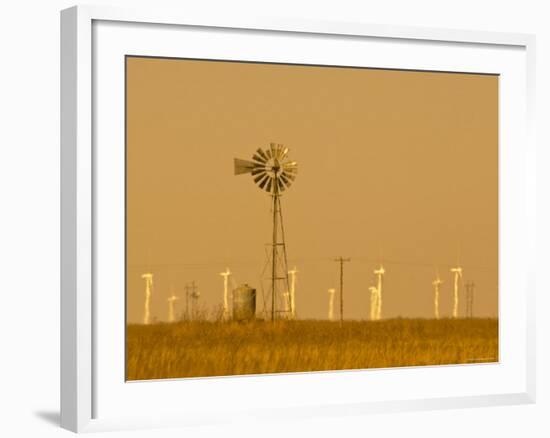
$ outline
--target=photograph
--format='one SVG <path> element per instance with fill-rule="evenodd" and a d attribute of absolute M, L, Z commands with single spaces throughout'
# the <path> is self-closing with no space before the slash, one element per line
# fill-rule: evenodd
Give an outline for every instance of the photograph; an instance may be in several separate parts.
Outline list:
<path fill-rule="evenodd" d="M 126 381 L 355 370 L 427 366 L 469 366 L 499 362 L 499 74 L 409 70 L 237 60 L 125 56 L 125 298 L 126 306 L 125 355 Z"/>

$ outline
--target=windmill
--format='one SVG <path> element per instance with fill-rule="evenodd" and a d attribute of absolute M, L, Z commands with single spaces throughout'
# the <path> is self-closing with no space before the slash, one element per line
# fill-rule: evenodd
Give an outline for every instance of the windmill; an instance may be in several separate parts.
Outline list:
<path fill-rule="evenodd" d="M 175 302 L 180 299 L 174 293 L 173 289 L 172 288 L 172 293 L 170 297 L 167 299 L 169 308 L 168 317 L 169 322 L 174 322 L 175 320 Z"/>
<path fill-rule="evenodd" d="M 454 288 L 453 297 L 454 301 L 453 306 L 453 318 L 457 318 L 458 316 L 459 291 L 458 289 L 459 287 L 459 280 L 462 279 L 462 269 L 458 263 L 457 262 L 457 267 L 453 268 L 451 268 L 450 272 L 455 275 L 454 276 Z"/>
<path fill-rule="evenodd" d="M 295 302 L 296 280 L 296 275 L 298 272 L 296 267 L 295 267 L 291 270 L 287 272 L 290 276 L 290 317 L 295 320 L 296 314 Z"/>
<path fill-rule="evenodd" d="M 438 319 L 440 318 L 439 313 L 439 303 L 440 287 L 443 282 L 440 278 L 438 272 L 436 278 L 432 283 L 434 287 L 434 310 L 435 318 Z"/>
<path fill-rule="evenodd" d="M 288 149 L 280 144 L 270 143 L 270 148 L 263 151 L 260 147 L 252 157 L 252 161 L 238 159 L 234 159 L 234 175 L 250 173 L 258 187 L 272 195 L 272 230 L 271 257 L 271 277 L 269 278 L 271 285 L 271 321 L 275 320 L 276 314 L 280 312 L 287 313 L 288 306 L 280 303 L 282 292 L 289 291 L 289 283 L 286 251 L 283 222 L 280 198 L 282 192 L 289 188 L 297 174 L 297 163 L 288 159 Z"/>
<path fill-rule="evenodd" d="M 140 277 L 145 280 L 145 295 L 144 312 L 144 316 L 143 323 L 146 325 L 150 324 L 150 305 L 153 287 L 153 273 L 145 273 Z"/>
<path fill-rule="evenodd" d="M 374 274 L 377 278 L 377 298 L 376 315 L 376 319 L 379 320 L 381 319 L 382 311 L 382 293 L 383 277 L 385 274 L 385 269 L 381 263 L 379 269 L 374 270 Z"/>
<path fill-rule="evenodd" d="M 375 320 L 377 319 L 378 309 L 378 296 L 379 296 L 378 292 L 378 288 L 374 286 L 370 286 L 369 288 L 370 294 L 370 320 Z"/>
<path fill-rule="evenodd" d="M 220 274 L 223 278 L 224 284 L 223 305 L 223 319 L 228 319 L 229 317 L 228 293 L 228 279 L 231 274 L 231 273 L 228 267 L 225 272 L 221 272 Z"/>
<path fill-rule="evenodd" d="M 335 290 L 335 288 L 328 289 L 329 298 L 328 311 L 328 319 L 331 321 L 335 320 L 334 319 L 334 300 Z"/>

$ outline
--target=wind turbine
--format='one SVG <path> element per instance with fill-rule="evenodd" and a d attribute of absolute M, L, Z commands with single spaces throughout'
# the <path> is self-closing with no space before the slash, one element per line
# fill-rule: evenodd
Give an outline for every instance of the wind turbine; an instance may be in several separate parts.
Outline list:
<path fill-rule="evenodd" d="M 440 289 L 440 285 L 444 283 L 443 282 L 440 278 L 438 272 L 436 279 L 431 283 L 434 287 L 434 310 L 435 318 L 438 319 L 440 318 L 439 311 L 439 303 Z"/>
<path fill-rule="evenodd" d="M 381 319 L 382 311 L 382 293 L 383 277 L 385 274 L 385 270 L 381 263 L 379 269 L 375 270 L 374 269 L 374 273 L 377 278 L 377 296 L 378 300 L 376 308 L 376 319 L 379 320 Z"/>
<path fill-rule="evenodd" d="M 378 302 L 378 291 L 377 287 L 373 286 L 369 286 L 370 296 L 370 320 L 376 320 L 377 316 Z"/>
<path fill-rule="evenodd" d="M 141 278 L 145 280 L 145 295 L 144 312 L 144 316 L 143 323 L 146 325 L 150 324 L 150 304 L 153 286 L 153 273 L 146 273 L 142 274 Z"/>
<path fill-rule="evenodd" d="M 458 289 L 459 285 L 459 279 L 462 279 L 462 269 L 457 263 L 457 267 L 453 268 L 451 268 L 450 272 L 455 275 L 454 276 L 454 295 L 453 314 L 453 318 L 457 319 L 458 315 L 458 311 L 459 293 Z"/>
<path fill-rule="evenodd" d="M 220 274 L 223 278 L 224 284 L 223 307 L 223 319 L 228 319 L 229 317 L 228 293 L 228 279 L 231 274 L 231 273 L 228 267 L 225 272 L 221 272 Z"/>
<path fill-rule="evenodd" d="M 291 319 L 295 319 L 296 315 L 295 301 L 295 297 L 296 275 L 298 272 L 296 267 L 295 267 L 287 273 L 290 275 L 290 311 Z"/>
<path fill-rule="evenodd" d="M 172 289 L 172 295 L 167 299 L 169 307 L 169 311 L 168 318 L 169 322 L 174 322 L 175 320 L 175 314 L 174 310 L 175 306 L 175 302 L 180 299 L 174 294 L 173 287 Z"/>
<path fill-rule="evenodd" d="M 329 298 L 328 315 L 328 319 L 331 321 L 335 320 L 334 319 L 334 300 L 335 290 L 335 288 L 328 289 Z"/>

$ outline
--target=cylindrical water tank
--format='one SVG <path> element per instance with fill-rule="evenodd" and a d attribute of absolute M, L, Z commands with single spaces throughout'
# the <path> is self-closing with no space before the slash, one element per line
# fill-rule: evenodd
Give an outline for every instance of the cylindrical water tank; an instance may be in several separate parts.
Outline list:
<path fill-rule="evenodd" d="M 256 289 L 252 288 L 246 284 L 244 284 L 233 290 L 233 319 L 237 321 L 242 321 L 254 319 L 256 310 Z"/>

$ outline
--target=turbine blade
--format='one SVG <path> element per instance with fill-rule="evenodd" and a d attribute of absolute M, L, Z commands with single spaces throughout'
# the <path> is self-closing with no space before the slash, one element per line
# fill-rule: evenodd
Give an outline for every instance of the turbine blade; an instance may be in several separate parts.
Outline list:
<path fill-rule="evenodd" d="M 272 183 L 272 179 L 270 177 L 266 188 L 267 193 L 268 192 L 271 192 Z"/>
<path fill-rule="evenodd" d="M 278 179 L 276 180 L 278 185 L 279 191 L 284 191 L 285 189 L 285 187 L 281 179 L 280 178 L 276 178 Z"/>
<path fill-rule="evenodd" d="M 256 164 L 250 161 L 235 158 L 234 161 L 234 175 L 249 173 L 255 168 Z"/>

